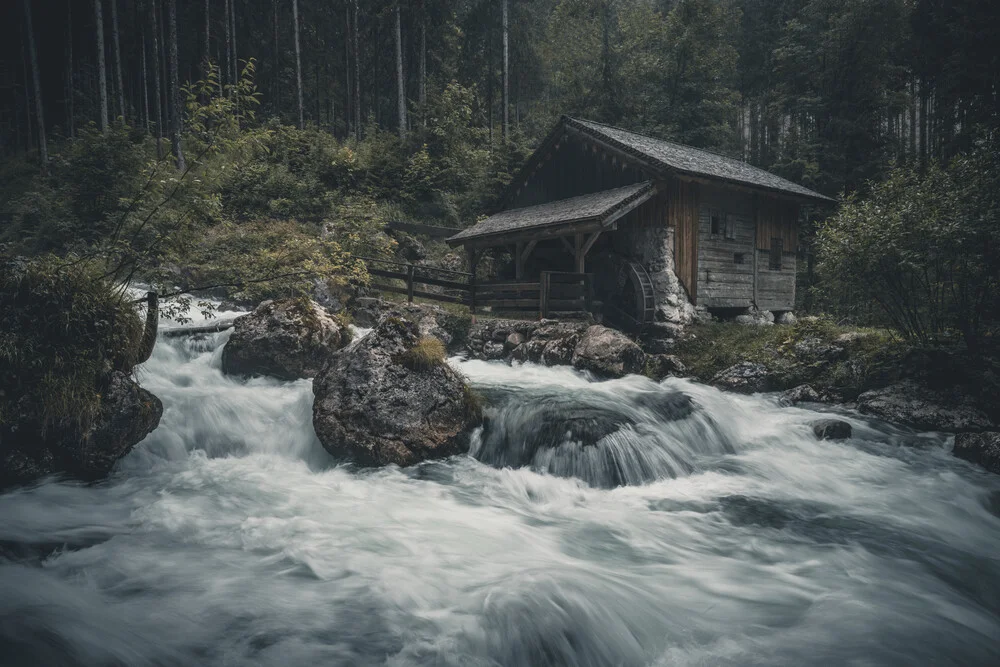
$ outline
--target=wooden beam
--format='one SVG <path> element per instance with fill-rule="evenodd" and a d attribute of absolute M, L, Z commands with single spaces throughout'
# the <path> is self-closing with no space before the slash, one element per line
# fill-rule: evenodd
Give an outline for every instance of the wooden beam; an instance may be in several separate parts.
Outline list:
<path fill-rule="evenodd" d="M 584 273 L 585 261 L 585 253 L 583 252 L 584 238 L 584 234 L 579 233 L 574 236 L 574 254 L 577 273 Z"/>
<path fill-rule="evenodd" d="M 563 236 L 558 238 L 567 251 L 571 254 L 575 253 L 575 249 L 573 245 L 566 236 Z"/>
<path fill-rule="evenodd" d="M 594 244 L 598 239 L 601 235 L 602 231 L 596 231 L 589 236 L 585 242 L 582 249 L 584 256 L 590 251 Z M 580 273 L 584 273 L 581 270 Z"/>

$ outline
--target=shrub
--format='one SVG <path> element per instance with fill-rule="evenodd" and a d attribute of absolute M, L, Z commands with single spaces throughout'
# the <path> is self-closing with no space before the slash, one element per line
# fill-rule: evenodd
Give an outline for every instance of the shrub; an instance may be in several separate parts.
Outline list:
<path fill-rule="evenodd" d="M 85 429 L 99 409 L 103 385 L 112 370 L 131 371 L 142 332 L 142 324 L 129 298 L 104 280 L 98 270 L 86 262 L 75 263 L 49 255 L 30 261 L 1 259 L 0 274 L 0 425 L 35 424 L 42 429 L 57 424 Z"/>
<path fill-rule="evenodd" d="M 846 294 L 851 302 L 876 301 L 887 322 L 908 337 L 925 345 L 960 332 L 970 349 L 978 349 L 984 336 L 1000 326 L 1000 146 L 987 142 L 967 156 L 961 156 L 946 167 L 932 164 L 924 173 L 907 167 L 895 169 L 884 183 L 874 185 L 868 197 L 850 197 L 835 216 L 822 227 L 818 235 L 819 269 L 827 296 L 836 301 Z"/>
<path fill-rule="evenodd" d="M 425 336 L 420 338 L 414 346 L 401 355 L 400 363 L 411 370 L 417 371 L 430 369 L 445 363 L 445 346 L 439 339 L 429 336 Z"/>

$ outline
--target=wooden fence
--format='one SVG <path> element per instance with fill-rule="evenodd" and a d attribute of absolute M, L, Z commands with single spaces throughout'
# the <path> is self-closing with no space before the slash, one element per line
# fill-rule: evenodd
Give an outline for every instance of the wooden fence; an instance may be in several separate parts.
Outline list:
<path fill-rule="evenodd" d="M 406 295 L 408 302 L 418 297 L 434 301 L 467 305 L 474 315 L 478 306 L 507 311 L 536 312 L 542 317 L 553 315 L 576 315 L 593 311 L 593 275 L 561 272 L 541 272 L 540 282 L 477 282 L 473 273 L 434 268 L 389 260 L 358 257 L 366 262 L 369 274 L 374 278 L 371 287 L 386 292 Z"/>

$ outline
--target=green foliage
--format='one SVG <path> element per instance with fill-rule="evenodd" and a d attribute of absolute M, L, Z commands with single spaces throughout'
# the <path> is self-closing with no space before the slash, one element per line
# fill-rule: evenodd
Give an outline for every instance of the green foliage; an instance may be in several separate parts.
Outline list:
<path fill-rule="evenodd" d="M 980 145 L 972 154 L 961 156 L 945 168 L 934 163 L 924 172 L 908 168 L 895 168 L 884 183 L 874 184 L 869 196 L 851 196 L 837 214 L 818 232 L 819 270 L 824 280 L 823 289 L 829 300 L 875 301 L 889 323 L 907 336 L 925 344 L 961 332 L 970 348 L 979 348 L 984 335 L 993 334 L 1000 323 L 1000 171 L 1000 152 L 994 143 Z"/>
<path fill-rule="evenodd" d="M 58 425 L 85 430 L 98 412 L 103 384 L 111 370 L 131 371 L 143 327 L 133 305 L 90 264 L 46 255 L 30 261 L 0 259 L 0 421 L 0 425 L 31 425 L 41 430 Z"/>
<path fill-rule="evenodd" d="M 674 351 L 695 377 L 707 382 L 721 371 L 743 361 L 763 364 L 770 370 L 776 389 L 787 389 L 803 384 L 812 384 L 817 390 L 834 392 L 851 399 L 867 389 L 887 384 L 897 378 L 911 346 L 884 329 L 843 327 L 826 318 L 804 318 L 794 325 L 745 326 L 729 322 L 715 322 L 691 327 L 686 338 L 680 340 Z M 816 354 L 810 351 L 823 348 L 842 351 L 834 354 Z M 808 342 L 804 348 L 798 344 Z"/>
<path fill-rule="evenodd" d="M 437 338 L 430 336 L 423 336 L 408 350 L 399 356 L 399 363 L 411 370 L 418 371 L 427 370 L 445 364 L 445 348 L 443 343 Z"/>

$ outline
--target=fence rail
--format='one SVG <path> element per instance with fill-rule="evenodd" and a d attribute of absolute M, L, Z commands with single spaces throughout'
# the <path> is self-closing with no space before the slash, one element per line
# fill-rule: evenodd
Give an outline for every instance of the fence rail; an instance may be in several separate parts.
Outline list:
<path fill-rule="evenodd" d="M 390 260 L 358 257 L 365 262 L 372 277 L 384 279 L 370 283 L 373 288 L 386 292 L 405 295 L 410 303 L 417 297 L 431 300 L 468 306 L 474 315 L 479 306 L 508 311 L 537 312 L 544 318 L 557 313 L 565 315 L 591 312 L 593 308 L 593 274 L 554 272 L 541 272 L 540 282 L 508 281 L 477 282 L 472 273 L 422 266 Z M 393 284 L 388 281 L 400 281 L 403 285 Z M 438 288 L 435 292 L 428 288 Z"/>

